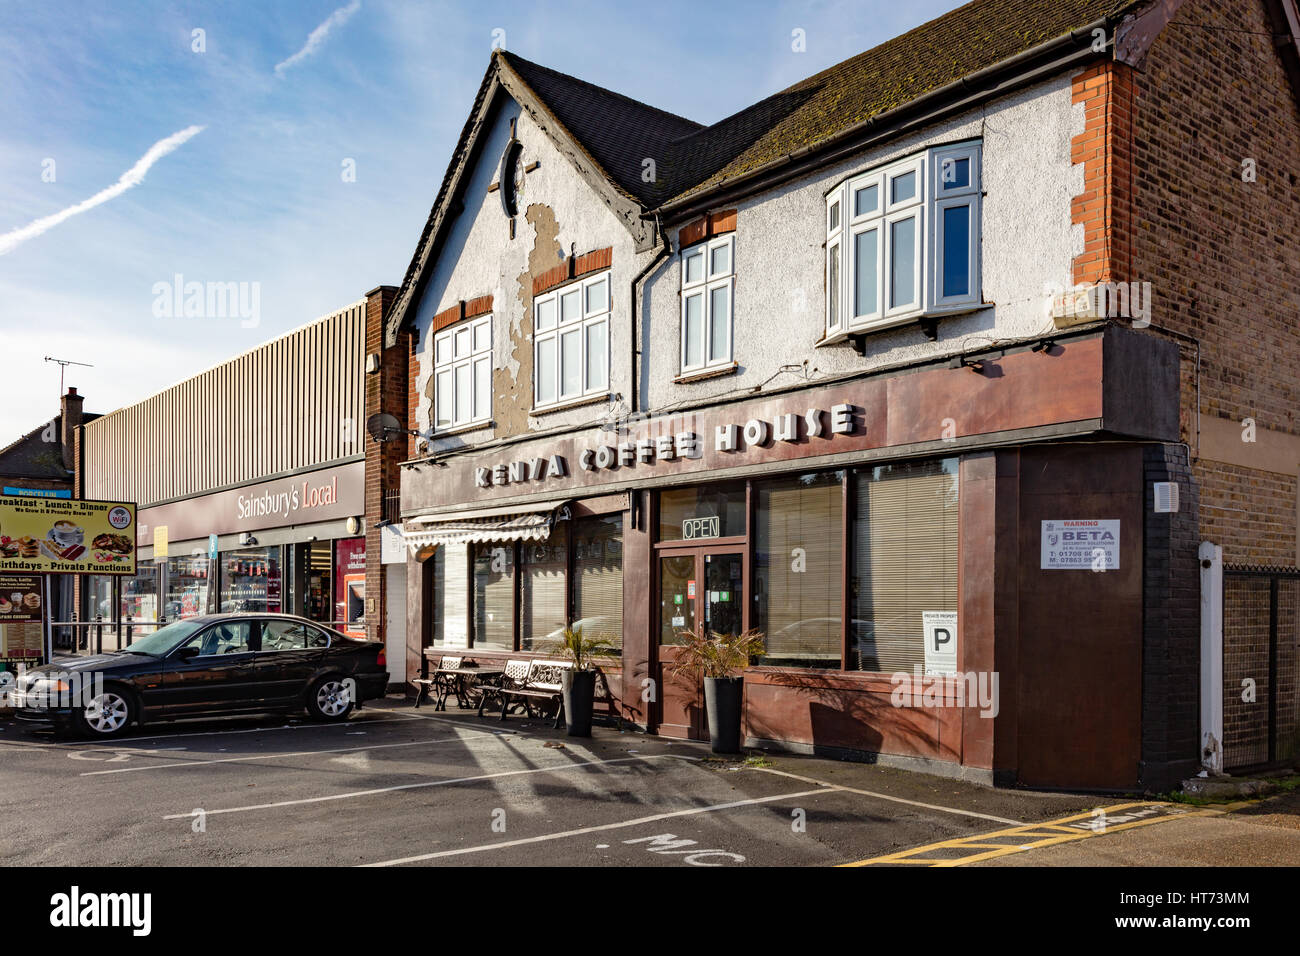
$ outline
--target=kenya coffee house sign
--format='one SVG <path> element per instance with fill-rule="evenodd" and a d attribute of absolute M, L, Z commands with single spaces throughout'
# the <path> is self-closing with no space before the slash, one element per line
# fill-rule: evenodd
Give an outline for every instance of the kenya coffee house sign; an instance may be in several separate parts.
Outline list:
<path fill-rule="evenodd" d="M 633 437 L 628 432 L 593 442 L 571 442 L 577 467 L 574 477 L 586 486 L 614 478 L 613 473 L 644 470 L 652 472 L 665 465 L 672 471 L 688 470 L 691 465 L 726 467 L 733 459 L 803 457 L 797 453 L 768 454 L 785 445 L 793 453 L 797 447 L 861 432 L 861 407 L 838 402 L 827 409 L 813 407 L 798 411 L 783 410 L 770 417 L 754 417 L 711 424 L 689 416 L 655 419 L 645 423 L 655 433 Z M 555 453 L 475 466 L 474 481 L 476 489 L 535 486 L 571 476 L 569 454 Z M 706 537 L 701 528 L 692 536 L 683 528 L 684 536 Z"/>

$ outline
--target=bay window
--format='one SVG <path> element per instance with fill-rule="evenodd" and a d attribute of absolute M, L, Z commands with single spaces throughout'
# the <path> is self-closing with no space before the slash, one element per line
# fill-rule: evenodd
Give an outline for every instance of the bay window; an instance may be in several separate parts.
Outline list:
<path fill-rule="evenodd" d="M 572 283 L 534 299 L 534 407 L 541 408 L 606 393 L 609 386 L 609 330 L 611 303 L 609 276 L 608 272 Z"/>
<path fill-rule="evenodd" d="M 734 233 L 685 248 L 681 254 L 681 372 L 685 374 L 729 365 L 732 361 L 732 329 L 734 278 Z"/>
<path fill-rule="evenodd" d="M 436 335 L 434 341 L 435 431 L 449 429 L 487 421 L 491 418 L 492 316 L 460 323 Z"/>
<path fill-rule="evenodd" d="M 839 341 L 847 335 L 900 324 L 924 316 L 969 310 L 980 305 L 979 256 L 980 144 L 969 143 L 951 147 L 936 148 L 849 178 L 827 195 L 826 287 L 826 341 Z"/>

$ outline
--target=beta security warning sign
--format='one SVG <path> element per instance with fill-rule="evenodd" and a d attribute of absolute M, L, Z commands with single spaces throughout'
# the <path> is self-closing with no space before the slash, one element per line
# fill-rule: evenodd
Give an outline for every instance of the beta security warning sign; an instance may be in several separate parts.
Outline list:
<path fill-rule="evenodd" d="M 1072 569 L 1102 571 L 1118 570 L 1120 566 L 1120 541 L 1121 521 L 1117 519 L 1059 519 L 1041 521 L 1041 569 Z"/>

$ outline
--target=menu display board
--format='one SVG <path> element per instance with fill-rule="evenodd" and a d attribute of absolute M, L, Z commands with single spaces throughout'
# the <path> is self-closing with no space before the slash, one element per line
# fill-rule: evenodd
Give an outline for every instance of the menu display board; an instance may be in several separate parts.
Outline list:
<path fill-rule="evenodd" d="M 0 575 L 0 623 L 35 622 L 40 623 L 43 619 L 42 579 L 38 575 Z"/>
<path fill-rule="evenodd" d="M 19 663 L 36 664 L 44 659 L 43 643 L 44 639 L 42 623 L 0 623 L 0 665 Z"/>
<path fill-rule="evenodd" d="M 131 503 L 27 497 L 0 497 L 0 572 L 56 573 L 67 574 L 85 573 L 134 575 L 136 570 L 136 507 Z"/>

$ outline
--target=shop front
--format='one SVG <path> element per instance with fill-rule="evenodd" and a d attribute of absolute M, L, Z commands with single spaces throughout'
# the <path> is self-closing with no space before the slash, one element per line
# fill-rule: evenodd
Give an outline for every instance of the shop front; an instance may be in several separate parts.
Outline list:
<path fill-rule="evenodd" d="M 707 738 L 703 688 L 673 668 L 684 631 L 762 632 L 766 653 L 745 672 L 745 730 L 749 745 L 860 757 L 987 781 L 1108 787 L 1136 784 L 1143 753 L 1143 612 L 1160 598 L 1144 585 L 1144 564 L 1162 557 L 1150 546 L 1144 500 L 1152 450 L 1177 435 L 1168 343 L 1114 329 L 1040 349 L 1007 353 L 979 368 L 931 367 L 772 394 L 407 465 L 403 480 L 403 528 L 408 551 L 408 676 L 414 676 L 427 646 L 493 659 L 546 655 L 566 623 L 615 638 L 622 652 L 609 677 L 625 717 L 663 736 Z M 1121 395 L 1120 374 L 1142 367 Z"/>
<path fill-rule="evenodd" d="M 140 558 L 136 575 L 117 579 L 92 574 L 84 579 L 82 590 L 85 618 L 120 625 L 124 639 L 166 622 L 216 612 L 278 612 L 298 614 L 357 636 L 364 636 L 366 547 L 359 523 L 364 512 L 364 462 L 357 461 L 140 509 L 137 540 Z"/>

